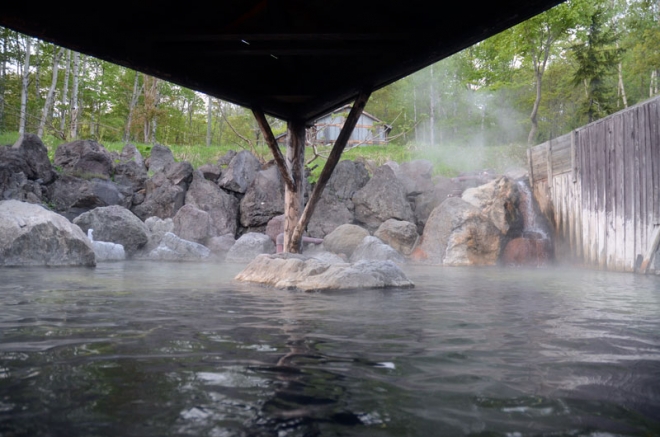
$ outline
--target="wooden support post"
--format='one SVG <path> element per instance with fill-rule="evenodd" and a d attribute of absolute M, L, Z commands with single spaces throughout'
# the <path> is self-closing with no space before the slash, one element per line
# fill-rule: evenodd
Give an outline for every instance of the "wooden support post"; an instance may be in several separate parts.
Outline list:
<path fill-rule="evenodd" d="M 553 140 L 549 140 L 547 144 L 546 161 L 547 159 L 547 185 L 548 195 L 551 196 L 553 180 L 553 171 L 552 156 L 552 152 Z"/>
<path fill-rule="evenodd" d="M 291 179 L 292 187 L 286 186 L 285 193 L 285 215 L 284 238 L 284 252 L 301 253 L 302 247 L 302 234 L 299 239 L 294 237 L 294 231 L 299 221 L 302 211 L 303 205 L 304 152 L 306 137 L 305 123 L 301 120 L 288 120 L 288 142 L 286 158 L 286 166 Z"/>
<path fill-rule="evenodd" d="M 294 190 L 294 184 L 290 173 L 286 165 L 285 159 L 282 154 L 269 124 L 262 110 L 257 108 L 253 108 L 252 111 L 258 124 L 264 138 L 273 156 L 282 177 L 286 185 L 290 190 Z"/>
<path fill-rule="evenodd" d="M 576 148 L 576 144 L 577 130 L 573 130 L 571 133 L 570 142 L 571 166 L 572 182 L 575 183 L 577 182 L 577 163 Z"/>
<path fill-rule="evenodd" d="M 342 153 L 345 148 L 370 96 L 370 92 L 362 92 L 358 95 L 337 139 L 322 171 L 300 219 L 296 226 L 292 236 L 293 241 L 300 242 L 304 231 L 312 215 L 324 189 L 340 159 Z"/>

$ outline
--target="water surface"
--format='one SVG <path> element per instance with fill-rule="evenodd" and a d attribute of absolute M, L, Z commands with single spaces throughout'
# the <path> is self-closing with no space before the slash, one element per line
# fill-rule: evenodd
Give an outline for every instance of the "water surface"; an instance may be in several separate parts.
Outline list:
<path fill-rule="evenodd" d="M 129 262 L 99 265 L 96 269 L 0 269 L 0 436 L 565 436 L 660 436 L 660 278 L 591 271 L 543 269 L 523 270 L 411 267 L 407 271 L 417 288 L 314 293 L 283 291 L 232 282 L 237 266 Z"/>

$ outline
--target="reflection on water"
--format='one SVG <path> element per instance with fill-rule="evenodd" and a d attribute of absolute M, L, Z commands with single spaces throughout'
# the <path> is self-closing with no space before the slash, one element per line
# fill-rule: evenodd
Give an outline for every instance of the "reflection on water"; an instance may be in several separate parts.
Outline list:
<path fill-rule="evenodd" d="M 410 267 L 408 273 L 417 285 L 415 289 L 306 294 L 233 283 L 236 266 L 134 263 L 101 264 L 97 269 L 3 269 L 0 277 L 0 436 L 340 436 L 639 436 L 660 435 L 660 282 L 657 278 L 589 271 L 517 270 Z"/>

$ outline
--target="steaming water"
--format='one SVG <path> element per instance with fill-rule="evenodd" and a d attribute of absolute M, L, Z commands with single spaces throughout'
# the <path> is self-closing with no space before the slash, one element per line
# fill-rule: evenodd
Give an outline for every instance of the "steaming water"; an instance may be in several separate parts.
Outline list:
<path fill-rule="evenodd" d="M 0 275 L 0 436 L 504 436 L 660 436 L 660 278 L 589 271 L 517 270 L 410 267 L 408 274 L 418 284 L 414 290 L 378 290 L 307 294 L 232 283 L 235 267 L 184 264 L 106 263 L 95 269 L 2 269 Z"/>
<path fill-rule="evenodd" d="M 548 235 L 543 228 L 543 227 L 538 224 L 538 216 L 534 209 L 532 198 L 533 200 L 533 195 L 527 184 L 520 179 L 517 183 L 518 189 L 523 193 L 521 201 L 524 205 L 520 206 L 525 209 L 523 216 L 523 231 L 527 233 L 531 233 L 539 235 L 543 239 L 549 239 Z"/>

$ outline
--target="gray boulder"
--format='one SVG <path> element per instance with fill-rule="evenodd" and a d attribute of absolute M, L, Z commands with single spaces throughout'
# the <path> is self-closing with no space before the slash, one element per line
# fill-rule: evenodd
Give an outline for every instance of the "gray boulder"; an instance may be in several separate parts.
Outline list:
<path fill-rule="evenodd" d="M 520 195 L 517 183 L 507 177 L 502 176 L 487 183 L 473 188 L 469 188 L 464 191 L 462 195 L 462 199 L 480 209 L 492 222 L 500 231 L 503 235 L 507 235 L 510 230 L 521 231 L 523 226 L 523 218 L 519 211 Z"/>
<path fill-rule="evenodd" d="M 343 200 L 330 193 L 324 192 L 319 201 L 307 227 L 309 235 L 316 238 L 323 238 L 332 232 L 338 227 L 344 224 L 349 224 L 354 222 L 354 214 L 352 210 L 354 204 L 349 200 Z"/>
<path fill-rule="evenodd" d="M 365 186 L 369 180 L 369 174 L 364 164 L 360 162 L 356 162 L 348 160 L 343 160 L 338 163 L 323 192 L 338 198 L 343 201 L 351 201 L 354 194 Z"/>
<path fill-rule="evenodd" d="M 12 200 L 0 201 L 0 266 L 94 266 L 96 262 L 93 247 L 88 239 L 80 228 L 63 217 L 38 205 Z"/>
<path fill-rule="evenodd" d="M 102 145 L 95 141 L 89 140 L 79 140 L 60 145 L 56 150 L 54 157 L 54 165 L 59 167 L 66 173 L 87 178 L 97 177 L 95 178 L 109 179 L 113 173 L 114 167 L 114 161 L 112 155 Z"/>
<path fill-rule="evenodd" d="M 233 150 L 229 150 L 223 156 L 218 159 L 217 164 L 219 167 L 223 168 L 227 167 L 231 161 L 237 154 L 237 152 Z"/>
<path fill-rule="evenodd" d="M 356 248 L 362 241 L 366 237 L 370 235 L 368 231 L 360 226 L 349 224 L 346 224 L 339 226 L 324 238 L 323 243 L 324 248 L 329 251 L 338 254 L 343 254 L 350 257 Z"/>
<path fill-rule="evenodd" d="M 56 174 L 52 166 L 49 158 L 47 149 L 40 139 L 40 138 L 33 134 L 25 134 L 12 146 L 0 147 L 0 169 L 5 168 L 12 173 L 18 173 L 22 172 L 28 180 L 36 181 L 37 180 L 44 184 L 49 184 L 56 178 Z"/>
<path fill-rule="evenodd" d="M 236 240 L 232 234 L 228 234 L 224 235 L 210 238 L 206 245 L 210 249 L 211 253 L 219 259 L 224 260 L 227 254 L 231 248 L 235 244 Z"/>
<path fill-rule="evenodd" d="M 21 201 L 32 203 L 42 203 L 42 186 L 37 182 L 28 179 L 23 172 L 16 173 L 7 167 L 0 164 L 0 200 L 7 200 L 11 199 Z"/>
<path fill-rule="evenodd" d="M 370 231 L 374 231 L 385 221 L 392 218 L 399 220 L 410 221 L 414 220 L 413 212 L 406 198 L 406 192 L 403 185 L 396 176 L 391 167 L 385 165 L 378 168 L 371 179 L 363 188 L 356 192 L 352 199 L 355 206 L 355 220 L 365 225 Z"/>
<path fill-rule="evenodd" d="M 147 226 L 135 215 L 129 210 L 120 206 L 110 206 L 104 207 L 96 208 L 77 217 L 74 221 L 85 233 L 89 229 L 93 229 L 95 238 L 100 241 L 110 242 L 123 245 L 128 257 L 132 257 L 137 252 L 146 245 L 149 239 L 149 232 Z"/>
<path fill-rule="evenodd" d="M 389 219 L 382 224 L 375 233 L 374 236 L 378 238 L 402 254 L 407 255 L 411 254 L 419 238 L 416 225 L 410 222 L 397 220 L 393 219 Z"/>
<path fill-rule="evenodd" d="M 173 218 L 174 228 L 174 234 L 183 239 L 204 245 L 212 235 L 212 220 L 210 215 L 205 211 L 196 208 L 189 204 L 183 206 L 176 214 Z"/>
<path fill-rule="evenodd" d="M 157 247 L 166 233 L 174 231 L 174 224 L 172 218 L 161 219 L 161 218 L 154 216 L 146 219 L 144 223 L 148 230 L 148 235 L 149 239 L 147 244 L 142 250 L 147 254 Z"/>
<path fill-rule="evenodd" d="M 240 203 L 240 225 L 246 228 L 256 228 L 265 227 L 270 220 L 274 217 L 284 213 L 284 185 L 276 166 L 272 166 L 258 172 L 254 180 L 247 190 L 243 198 Z"/>
<path fill-rule="evenodd" d="M 360 261 L 366 260 L 379 261 L 390 261 L 401 264 L 405 262 L 405 261 L 401 254 L 378 238 L 373 236 L 366 236 L 353 252 L 349 260 L 354 263 Z"/>
<path fill-rule="evenodd" d="M 133 207 L 132 211 L 144 221 L 149 217 L 156 216 L 164 219 L 173 217 L 180 208 L 184 205 L 188 188 L 192 178 L 193 169 L 190 163 L 186 162 L 172 163 L 168 164 L 159 172 L 146 181 L 145 188 L 145 197 L 143 201 Z"/>
<path fill-rule="evenodd" d="M 72 220 L 79 215 L 96 208 L 117 205 L 124 207 L 130 207 L 132 199 L 132 189 L 128 186 L 118 185 L 108 180 L 95 178 L 89 179 L 84 179 L 70 175 L 64 175 L 48 186 L 46 196 L 53 209 Z"/>
<path fill-rule="evenodd" d="M 415 286 L 394 262 L 386 261 L 363 261 L 353 264 L 343 263 L 331 264 L 312 258 L 301 255 L 285 253 L 274 255 L 261 255 L 256 258 L 240 273 L 234 278 L 238 281 L 257 283 L 282 289 L 296 289 L 306 291 L 397 287 L 402 288 L 411 288 Z"/>
<path fill-rule="evenodd" d="M 433 191 L 434 185 L 432 180 L 433 174 L 433 164 L 427 160 L 412 160 L 414 161 L 405 162 L 399 165 L 396 174 L 402 182 L 405 188 L 407 196 L 416 196 L 425 192 Z"/>
<path fill-rule="evenodd" d="M 197 169 L 203 174 L 205 179 L 216 183 L 222 174 L 222 171 L 219 165 L 211 164 L 204 164 Z"/>
<path fill-rule="evenodd" d="M 228 252 L 225 261 L 237 263 L 246 263 L 252 261 L 257 255 L 264 254 L 271 254 L 275 252 L 275 244 L 270 238 L 270 237 L 264 234 L 251 232 L 243 235 L 238 239 Z"/>
<path fill-rule="evenodd" d="M 501 251 L 501 234 L 498 228 L 476 207 L 459 198 L 452 197 L 447 199 L 432 212 L 425 228 L 420 247 L 420 258 L 425 259 L 430 262 L 448 265 L 495 265 Z"/>
<path fill-rule="evenodd" d="M 434 185 L 432 191 L 425 191 L 414 197 L 414 214 L 419 233 L 422 233 L 427 220 L 432 211 L 445 200 L 449 197 L 460 197 L 463 190 L 458 183 L 449 178 L 437 176 L 432 179 Z"/>
<path fill-rule="evenodd" d="M 148 178 L 147 171 L 144 166 L 132 161 L 120 162 L 115 167 L 114 179 L 115 183 L 126 186 L 130 186 L 132 191 L 136 192 L 144 189 Z"/>
<path fill-rule="evenodd" d="M 185 203 L 208 213 L 212 220 L 212 229 L 211 236 L 218 236 L 228 234 L 235 235 L 237 230 L 238 202 L 236 198 L 223 190 L 214 183 L 205 179 L 202 173 L 197 170 L 193 172 L 193 180 L 186 194 Z"/>
<path fill-rule="evenodd" d="M 167 165 L 175 162 L 174 156 L 169 148 L 163 145 L 156 144 L 151 148 L 150 156 L 147 161 L 147 165 L 150 172 L 154 174 L 163 170 Z"/>
<path fill-rule="evenodd" d="M 246 150 L 243 150 L 235 155 L 231 160 L 226 171 L 223 172 L 222 176 L 218 182 L 219 186 L 229 191 L 240 193 L 245 193 L 256 177 L 261 167 L 261 163 L 253 154 Z"/>
<path fill-rule="evenodd" d="M 208 258 L 211 253 L 209 249 L 202 245 L 179 238 L 175 234 L 167 232 L 163 237 L 159 246 L 149 253 L 148 259 L 162 261 L 200 261 Z"/>
<path fill-rule="evenodd" d="M 124 163 L 133 162 L 138 166 L 146 170 L 144 159 L 139 151 L 136 146 L 128 142 L 122 149 L 120 156 L 120 163 Z"/>

